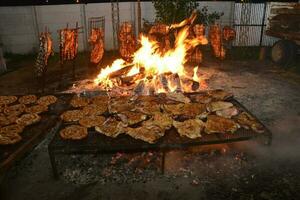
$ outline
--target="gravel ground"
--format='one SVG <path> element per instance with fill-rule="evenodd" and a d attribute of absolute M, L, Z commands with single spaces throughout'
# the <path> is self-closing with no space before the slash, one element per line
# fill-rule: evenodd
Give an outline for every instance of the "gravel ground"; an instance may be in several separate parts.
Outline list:
<path fill-rule="evenodd" d="M 202 73 L 209 77 L 208 88 L 223 88 L 234 93 L 237 99 L 241 102 L 263 122 L 273 133 L 273 142 L 271 146 L 265 146 L 255 141 L 240 142 L 235 144 L 204 146 L 191 148 L 183 151 L 171 151 L 166 154 L 165 167 L 165 174 L 160 174 L 161 152 L 147 152 L 135 154 L 94 155 L 82 156 L 76 155 L 66 156 L 60 156 L 58 160 L 59 165 L 60 177 L 57 181 L 53 179 L 48 155 L 47 146 L 52 138 L 51 134 L 32 152 L 14 166 L 5 177 L 1 186 L 0 199 L 10 199 L 14 200 L 23 199 L 73 199 L 188 199 L 300 199 L 300 153 L 299 149 L 300 139 L 300 83 L 299 76 L 282 71 L 271 64 L 255 61 L 227 61 L 220 64 L 213 61 L 206 61 L 200 68 Z"/>

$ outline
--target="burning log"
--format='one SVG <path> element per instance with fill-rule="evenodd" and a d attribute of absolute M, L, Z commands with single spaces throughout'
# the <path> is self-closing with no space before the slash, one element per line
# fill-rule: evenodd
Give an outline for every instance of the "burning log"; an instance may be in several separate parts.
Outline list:
<path fill-rule="evenodd" d="M 134 65 L 135 64 L 130 64 L 128 65 L 127 65 L 120 69 L 116 71 L 110 73 L 109 76 L 110 79 L 116 78 L 121 76 L 127 73 L 131 70 Z"/>
<path fill-rule="evenodd" d="M 141 79 L 145 77 L 145 74 L 141 72 L 136 74 L 135 75 L 129 76 L 120 77 L 120 79 L 123 84 L 128 84 L 126 85 L 131 84 L 132 84 L 137 80 Z"/>
<path fill-rule="evenodd" d="M 183 88 L 184 91 L 197 91 L 199 88 L 200 84 L 197 82 L 191 79 L 187 78 L 181 78 L 181 84 Z"/>

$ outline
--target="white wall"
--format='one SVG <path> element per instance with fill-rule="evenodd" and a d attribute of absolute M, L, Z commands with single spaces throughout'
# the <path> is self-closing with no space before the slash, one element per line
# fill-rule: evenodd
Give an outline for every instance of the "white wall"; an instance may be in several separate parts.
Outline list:
<path fill-rule="evenodd" d="M 28 53 L 33 51 L 37 46 L 37 42 L 38 44 L 36 29 L 34 23 L 34 15 L 32 15 L 33 11 L 32 6 L 26 7 L 0 7 L 0 43 L 2 43 L 4 47 L 3 48 L 4 52 L 24 53 Z"/>
<path fill-rule="evenodd" d="M 113 43 L 111 5 L 110 3 L 91 3 L 93 4 L 63 5 L 35 6 L 13 7 L 0 7 L 0 42 L 3 44 L 5 52 L 20 53 L 28 53 L 38 49 L 38 32 L 43 31 L 46 25 L 52 33 L 52 38 L 54 42 L 54 50 L 57 52 L 59 48 L 59 38 L 57 30 L 66 27 L 67 22 L 70 27 L 75 27 L 76 21 L 82 27 L 85 21 L 87 26 L 89 16 L 90 17 L 96 17 L 105 16 L 105 47 L 108 51 L 113 48 Z M 232 21 L 232 2 L 226 1 L 224 2 L 199 2 L 200 6 L 208 6 L 209 12 L 216 11 L 225 13 L 220 22 L 222 24 L 230 24 Z M 137 23 L 135 19 L 137 6 L 135 1 L 134 2 L 119 3 L 120 15 L 120 22 L 127 21 L 131 21 Z M 142 18 L 153 22 L 155 18 L 155 11 L 151 2 L 141 2 L 141 8 Z M 79 36 L 79 50 L 81 51 L 87 48 L 86 41 L 86 33 L 81 33 Z M 84 11 L 85 9 L 86 18 L 84 19 Z M 83 30 L 87 32 L 87 27 Z"/>

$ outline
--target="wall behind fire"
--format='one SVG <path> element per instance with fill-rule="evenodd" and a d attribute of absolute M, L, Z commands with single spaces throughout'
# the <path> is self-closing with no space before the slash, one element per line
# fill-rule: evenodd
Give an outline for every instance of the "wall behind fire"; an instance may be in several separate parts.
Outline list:
<path fill-rule="evenodd" d="M 75 27 L 76 22 L 78 22 L 80 27 L 84 27 L 83 32 L 79 34 L 79 51 L 88 50 L 88 46 L 87 42 L 88 32 L 87 28 L 88 18 L 104 16 L 105 18 L 105 49 L 110 51 L 113 47 L 112 19 L 111 10 L 111 3 L 94 3 L 92 4 L 80 4 L 60 5 L 38 6 L 6 7 L 0 7 L 0 44 L 2 44 L 5 52 L 18 53 L 22 54 L 34 52 L 38 49 L 38 36 L 39 32 L 43 31 L 46 25 L 50 29 L 54 43 L 54 49 L 57 53 L 59 49 L 59 38 L 57 30 L 66 27 L 68 22 L 69 27 Z M 231 25 L 233 21 L 234 3 L 230 1 L 208 2 L 199 1 L 200 7 L 207 6 L 210 12 L 211 11 L 225 12 L 219 23 L 223 25 Z M 136 2 L 124 2 L 119 3 L 120 17 L 120 22 L 127 21 L 131 21 L 135 23 L 137 28 L 136 9 L 137 7 Z M 151 2 L 141 2 L 141 8 L 142 18 L 153 22 L 155 18 L 155 11 Z"/>

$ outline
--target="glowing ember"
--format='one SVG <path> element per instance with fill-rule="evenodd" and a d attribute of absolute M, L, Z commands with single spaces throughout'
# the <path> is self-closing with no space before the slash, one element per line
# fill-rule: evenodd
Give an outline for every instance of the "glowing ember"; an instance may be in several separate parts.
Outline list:
<path fill-rule="evenodd" d="M 195 18 L 194 13 L 191 17 L 178 24 L 169 26 L 169 31 L 175 28 L 174 32 L 176 37 L 174 46 L 175 47 L 165 52 L 160 52 L 158 43 L 156 41 L 152 41 L 142 34 L 140 42 L 141 46 L 134 54 L 131 63 L 127 63 L 121 59 L 115 60 L 112 65 L 101 70 L 94 82 L 102 88 L 107 90 L 119 85 L 120 83 L 116 77 L 121 78 L 121 77 L 126 78 L 140 75 L 137 79 L 133 79 L 133 84 L 137 85 L 143 81 L 144 87 L 148 91 L 152 90 L 156 93 L 179 91 L 189 92 L 196 82 L 199 87 L 201 80 L 197 74 L 198 66 L 194 67 L 192 77 L 188 75 L 185 70 L 184 66 L 187 61 L 187 56 L 188 52 L 198 45 L 203 45 L 209 43 L 205 37 L 196 37 L 192 39 L 187 39 L 189 32 L 190 26 L 193 22 Z"/>

